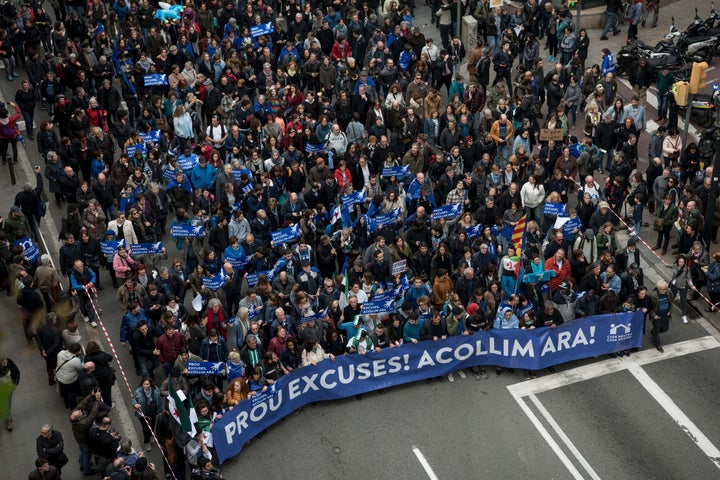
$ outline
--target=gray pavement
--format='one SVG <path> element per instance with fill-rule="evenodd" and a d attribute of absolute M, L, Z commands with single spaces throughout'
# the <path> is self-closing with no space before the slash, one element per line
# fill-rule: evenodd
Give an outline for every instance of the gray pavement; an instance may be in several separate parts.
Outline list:
<path fill-rule="evenodd" d="M 470 375 L 466 380 L 421 382 L 363 396 L 363 400 L 350 399 L 310 406 L 271 427 L 263 438 L 254 439 L 241 454 L 221 467 L 226 478 L 280 478 L 288 475 L 329 479 L 424 478 L 575 478 L 716 478 L 717 469 L 652 396 L 625 370 L 579 382 L 569 381 L 583 368 L 594 372 L 617 365 L 618 360 L 591 359 L 562 366 L 558 374 L 543 373 L 539 380 L 524 383 L 518 371 L 477 381 Z M 51 423 L 64 434 L 69 462 L 64 478 L 79 478 L 76 462 L 77 451 L 59 395 L 45 381 L 43 362 L 36 350 L 28 350 L 21 338 L 14 301 L 3 297 L 0 303 L 0 327 L 4 335 L 1 351 L 15 359 L 24 375 L 14 398 L 15 432 L 0 431 L 0 448 L 7 478 L 23 478 L 34 466 L 34 440 L 42 423 Z M 644 366 L 646 372 L 706 434 L 712 444 L 720 445 L 720 434 L 713 406 L 717 397 L 718 349 L 673 356 L 673 345 L 709 336 L 709 331 L 720 338 L 708 323 L 717 324 L 720 314 L 706 314 L 687 325 L 675 321 L 664 336 L 667 358 Z M 538 424 L 520 405 L 507 386 L 557 381 L 562 386 L 541 392 L 536 397 L 595 473 L 593 477 L 574 456 L 568 467 L 550 444 L 565 444 L 546 417 L 538 423 L 554 433 L 549 436 L 538 429 Z M 6 213 L 14 195 L 31 175 L 31 165 L 41 164 L 33 142 L 22 150 L 17 186 L 11 186 L 8 175 L 0 173 L 0 187 L 7 194 L 0 198 L 0 212 Z M 693 19 L 684 1 L 662 7 L 658 29 L 640 29 L 641 39 L 653 44 L 664 32 L 672 14 L 681 30 Z M 123 429 L 123 435 L 136 437 L 137 422 L 127 411 L 129 393 L 120 380 L 114 389 L 114 419 Z M 106 289 L 100 293 L 100 302 L 105 308 L 105 324 L 113 341 L 117 343 L 120 319 L 107 273 L 101 272 Z M 62 213 L 51 204 L 43 228 L 50 253 L 57 254 L 57 229 Z M 670 272 L 642 245 L 645 278 L 648 285 Z M 600 43 L 598 30 L 589 31 L 591 60 L 606 46 L 617 52 L 624 40 L 623 34 Z M 437 35 L 425 6 L 419 6 L 415 23 Z M 129 353 L 121 347 L 118 360 L 128 369 L 132 388 L 137 380 Z M 0 89 L 10 98 L 18 85 L 0 77 Z M 521 399 L 535 419 L 543 413 L 529 397 Z M 436 476 L 432 477 L 419 461 L 413 446 L 421 452 Z M 86 332 L 88 340 L 100 338 L 100 329 Z M 160 460 L 155 449 L 149 457 L 159 466 Z M 628 233 L 621 230 L 617 235 L 623 244 Z M 645 348 L 651 348 L 649 335 L 645 337 Z"/>

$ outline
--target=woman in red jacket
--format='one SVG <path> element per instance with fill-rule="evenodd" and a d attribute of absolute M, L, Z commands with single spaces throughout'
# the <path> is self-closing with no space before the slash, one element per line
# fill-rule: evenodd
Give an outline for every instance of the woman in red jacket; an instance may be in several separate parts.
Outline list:
<path fill-rule="evenodd" d="M 3 164 L 7 164 L 7 155 L 8 145 L 12 145 L 13 155 L 12 163 L 17 163 L 18 152 L 17 149 L 17 139 L 20 134 L 20 132 L 15 123 L 22 117 L 22 113 L 19 107 L 14 102 L 8 102 L 8 104 L 14 108 L 16 113 L 14 115 L 10 116 L 6 106 L 3 104 L 0 108 L 0 154 Z"/>

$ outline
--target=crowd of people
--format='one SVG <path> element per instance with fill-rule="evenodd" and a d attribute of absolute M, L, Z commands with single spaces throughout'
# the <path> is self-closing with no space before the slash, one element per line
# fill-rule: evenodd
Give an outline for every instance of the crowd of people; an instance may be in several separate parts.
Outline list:
<path fill-rule="evenodd" d="M 165 453 L 165 470 L 184 480 L 188 463 L 195 478 L 218 478 L 208 437 L 214 421 L 242 401 L 265 391 L 283 375 L 339 355 L 361 354 L 490 329 L 547 328 L 595 314 L 642 310 L 651 323 L 654 347 L 663 352 L 660 334 L 668 329 L 672 300 L 679 293 L 685 323 L 687 300 L 706 284 L 713 302 L 720 301 L 720 255 L 711 262 L 700 230 L 712 172 L 703 168 L 698 146 L 680 142 L 667 69 L 655 78 L 643 60 L 630 69 L 633 96 L 627 101 L 618 94 L 611 51 L 586 66 L 590 39 L 585 29 L 574 32 L 572 11 L 545 1 L 527 0 L 521 9 L 490 8 L 488 0 L 472 1 L 460 7 L 479 21 L 478 45 L 469 52 L 453 33 L 458 4 L 431 0 L 432 20 L 440 30 L 438 41 L 414 24 L 414 1 L 272 2 L 191 1 L 161 10 L 149 0 L 52 4 L 55 21 L 38 5 L 4 3 L 0 54 L 10 81 L 25 73 L 13 102 L 0 107 L 0 155 L 16 161 L 20 117 L 44 164 L 18 195 L 0 233 L 4 286 L 17 296 L 27 340 L 36 343 L 46 364 L 48 384 L 58 385 L 80 452 L 79 465 L 87 477 L 100 472 L 111 478 L 156 478 L 155 467 L 118 435 L 111 422 L 114 357 L 81 337 L 76 317 L 97 328 L 96 293 L 112 284 L 122 317 L 119 342 L 130 347 L 138 383 L 133 406 L 142 429 L 144 451 L 152 450 L 153 430 Z M 646 206 L 656 216 L 657 248 L 665 254 L 674 230 L 678 255 L 671 284 L 645 285 L 637 242 Z M 21 239 L 37 236 L 48 190 L 63 213 L 57 269 L 46 254 L 30 262 Z M 57 478 L 68 459 L 62 452 L 62 435 L 48 425 L 42 427 L 34 478 Z M 189 437 L 169 415 L 167 398 L 179 391 L 193 400 L 199 417 L 197 437 Z M 638 151 L 638 137 L 647 135 L 646 94 L 651 82 L 658 81 L 661 128 L 652 133 L 648 157 Z M 398 308 L 386 314 L 363 314 L 362 304 L 393 291 Z M 188 361 L 224 362 L 222 376 L 190 375 Z M 18 384 L 19 373 L 10 359 L 0 366 L 0 380 Z M 297 226 L 299 234 L 274 243 L 275 233 Z M 139 255 L 132 246 L 159 242 L 165 246 Z M 621 246 L 616 231 L 630 223 L 631 238 Z M 437 215 L 448 205 L 460 205 L 459 215 Z M 33 132 L 34 115 L 39 108 L 48 115 Z M 488 378 L 484 367 L 471 369 L 477 379 Z M 519 246 L 511 237 L 519 228 L 523 238 Z M 542 41 L 551 67 L 545 71 Z"/>

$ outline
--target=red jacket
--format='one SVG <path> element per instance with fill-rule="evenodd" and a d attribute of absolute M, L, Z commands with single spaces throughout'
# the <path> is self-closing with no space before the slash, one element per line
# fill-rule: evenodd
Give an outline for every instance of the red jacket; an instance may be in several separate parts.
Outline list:
<path fill-rule="evenodd" d="M 556 262 L 556 258 L 555 255 L 546 260 L 544 264 L 544 270 L 553 270 L 557 275 L 548 282 L 548 286 L 553 293 L 562 281 L 567 281 L 574 284 L 571 274 L 570 262 L 566 257 L 562 263 L 562 267 L 559 267 Z"/>
<path fill-rule="evenodd" d="M 334 42 L 331 52 L 332 60 L 337 61 L 341 58 L 349 58 L 351 55 L 351 48 L 349 42 L 345 41 L 342 48 L 338 42 Z"/>
<path fill-rule="evenodd" d="M 174 362 L 177 358 L 182 347 L 185 347 L 185 341 L 182 334 L 176 331 L 171 338 L 165 333 L 159 337 L 156 343 L 156 347 L 160 352 L 159 357 L 160 363 Z"/>

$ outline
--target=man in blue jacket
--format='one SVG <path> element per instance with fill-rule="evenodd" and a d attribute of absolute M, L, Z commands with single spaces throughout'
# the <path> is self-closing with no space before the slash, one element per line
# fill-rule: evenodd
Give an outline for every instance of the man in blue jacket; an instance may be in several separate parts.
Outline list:
<path fill-rule="evenodd" d="M 195 189 L 207 189 L 214 192 L 213 186 L 218 175 L 217 169 L 211 165 L 207 165 L 207 160 L 202 156 L 200 156 L 198 164 L 194 166 L 189 176 L 192 184 Z"/>

